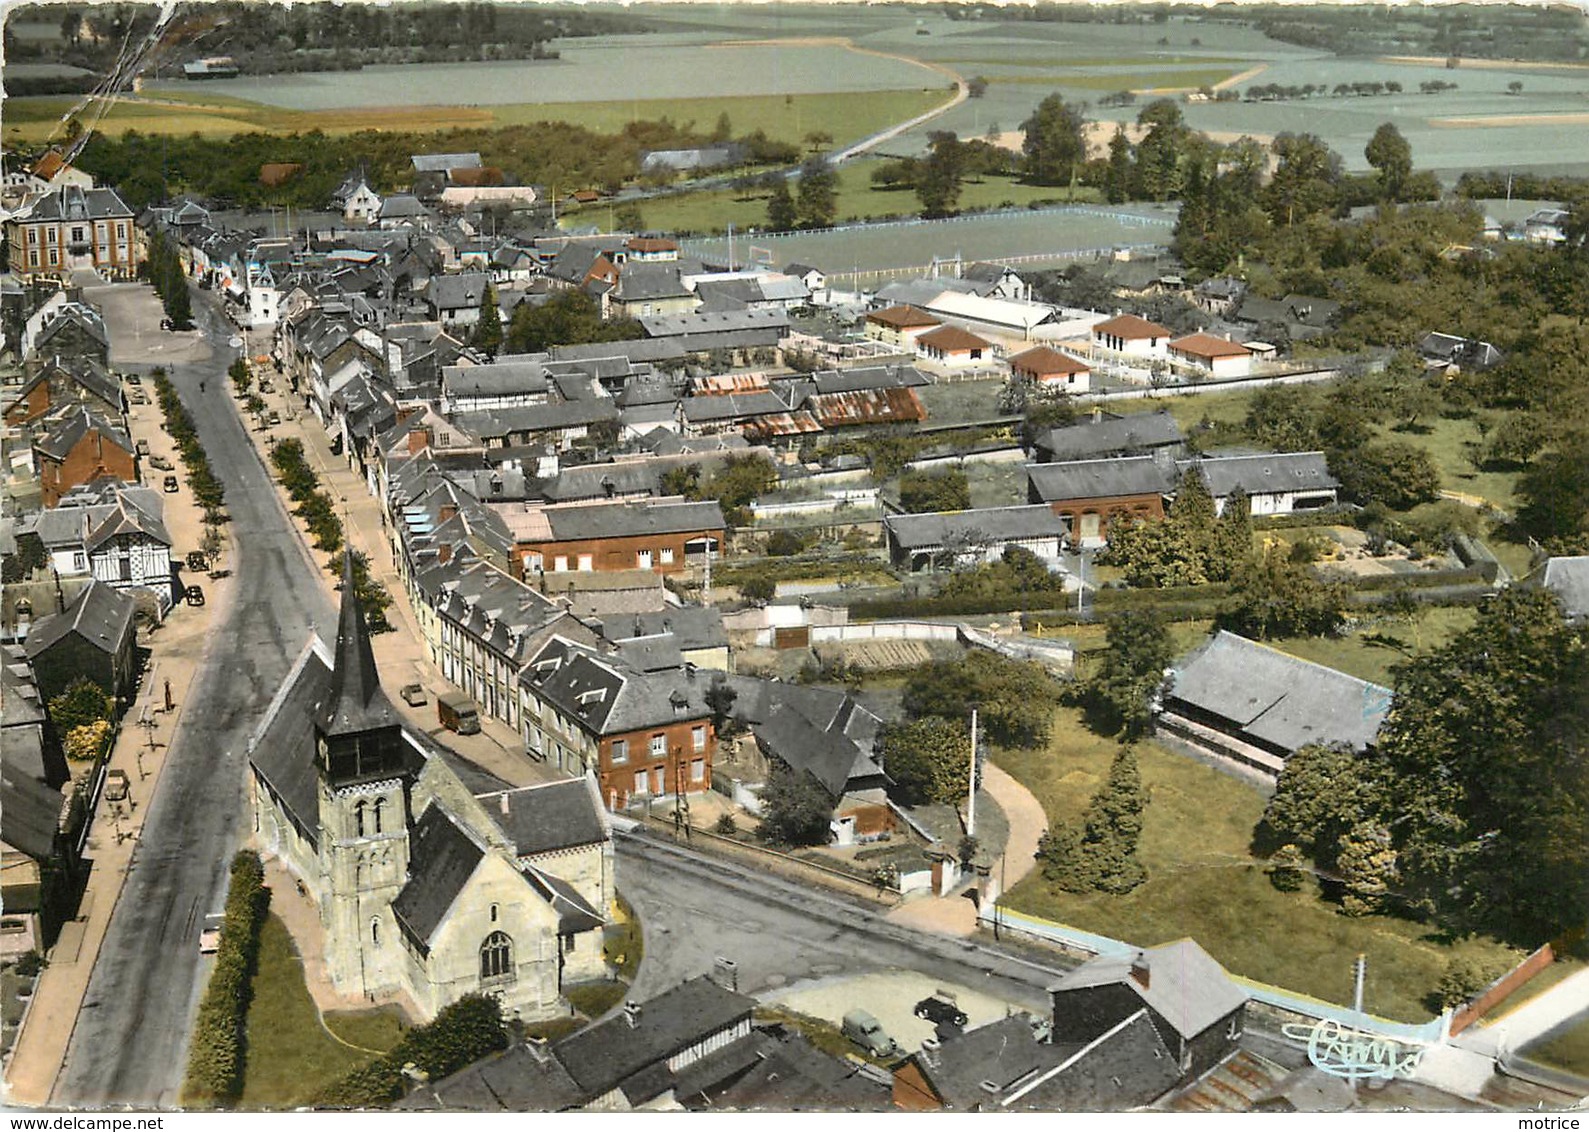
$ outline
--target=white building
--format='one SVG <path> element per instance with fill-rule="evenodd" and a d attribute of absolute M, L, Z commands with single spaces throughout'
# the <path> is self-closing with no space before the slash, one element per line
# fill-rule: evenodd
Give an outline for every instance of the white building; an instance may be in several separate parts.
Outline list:
<path fill-rule="evenodd" d="M 1218 379 L 1235 379 L 1250 376 L 1255 353 L 1242 343 L 1200 332 L 1172 340 L 1168 344 L 1168 354 L 1172 367 L 1183 373 L 1206 376 Z"/>
<path fill-rule="evenodd" d="M 1173 334 L 1169 329 L 1135 315 L 1121 314 L 1092 326 L 1092 338 L 1095 349 L 1129 358 L 1166 360 L 1168 356 L 1168 344 Z"/>

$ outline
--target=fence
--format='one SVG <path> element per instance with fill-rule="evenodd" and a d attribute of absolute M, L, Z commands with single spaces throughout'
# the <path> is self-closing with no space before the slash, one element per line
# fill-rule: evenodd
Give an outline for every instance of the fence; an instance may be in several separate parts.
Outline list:
<path fill-rule="evenodd" d="M 952 623 L 917 621 L 885 621 L 842 625 L 810 626 L 810 639 L 813 644 L 838 642 L 845 643 L 879 640 L 928 640 L 951 641 L 958 639 L 960 629 Z"/>
<path fill-rule="evenodd" d="M 1329 1019 L 1357 1031 L 1409 1042 L 1435 1044 L 1445 1041 L 1445 1018 L 1437 1018 L 1422 1024 L 1399 1023 L 1288 991 L 1238 976 L 1228 976 L 1247 991 L 1253 1001 L 1278 1012 L 1314 1020 Z M 979 911 L 979 922 L 1003 932 L 1012 932 L 1053 945 L 1073 955 L 1088 958 L 1099 955 L 1129 955 L 1138 950 L 1134 945 L 1042 919 L 1012 912 L 990 901 Z"/>
<path fill-rule="evenodd" d="M 1492 983 L 1467 1004 L 1453 1014 L 1450 1030 L 1452 1036 L 1459 1034 L 1555 962 L 1555 956 L 1551 943 L 1546 943 Z"/>

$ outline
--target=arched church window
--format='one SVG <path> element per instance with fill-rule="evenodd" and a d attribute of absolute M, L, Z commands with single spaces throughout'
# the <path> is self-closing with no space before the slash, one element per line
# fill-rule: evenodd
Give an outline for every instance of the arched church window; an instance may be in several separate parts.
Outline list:
<path fill-rule="evenodd" d="M 372 944 L 377 945 L 380 943 L 380 938 L 379 923 L 378 919 L 372 919 L 370 924 L 371 938 Z"/>
<path fill-rule="evenodd" d="M 379 834 L 383 831 L 383 809 L 386 801 L 383 797 L 377 799 L 374 804 L 373 809 L 374 833 Z"/>
<path fill-rule="evenodd" d="M 361 837 L 365 835 L 365 822 L 366 804 L 363 800 L 359 800 L 353 807 L 355 822 L 355 835 Z"/>
<path fill-rule="evenodd" d="M 480 970 L 482 980 L 509 978 L 514 974 L 511 939 L 505 933 L 498 931 L 487 936 L 480 949 Z"/>

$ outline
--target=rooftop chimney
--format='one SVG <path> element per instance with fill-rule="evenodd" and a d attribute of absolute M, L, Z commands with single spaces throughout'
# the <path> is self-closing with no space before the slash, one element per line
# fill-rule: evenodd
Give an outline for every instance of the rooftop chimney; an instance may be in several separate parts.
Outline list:
<path fill-rule="evenodd" d="M 722 987 L 731 991 L 737 991 L 738 981 L 737 962 L 718 955 L 714 960 L 712 975 L 712 981 Z"/>
<path fill-rule="evenodd" d="M 1138 950 L 1133 957 L 1130 970 L 1130 977 L 1143 988 L 1148 988 L 1150 984 L 1150 969 L 1148 960 L 1144 952 Z"/>
<path fill-rule="evenodd" d="M 624 1016 L 628 1026 L 632 1029 L 637 1028 L 639 1022 L 641 1010 L 640 1004 L 630 999 L 624 1005 Z"/>
<path fill-rule="evenodd" d="M 510 812 L 510 806 L 509 795 L 507 791 L 503 791 L 499 796 L 499 805 L 500 811 L 503 816 L 508 816 Z"/>
<path fill-rule="evenodd" d="M 433 440 L 431 430 L 427 427 L 411 428 L 408 435 L 409 439 L 408 447 L 410 455 L 417 454 L 432 444 Z"/>

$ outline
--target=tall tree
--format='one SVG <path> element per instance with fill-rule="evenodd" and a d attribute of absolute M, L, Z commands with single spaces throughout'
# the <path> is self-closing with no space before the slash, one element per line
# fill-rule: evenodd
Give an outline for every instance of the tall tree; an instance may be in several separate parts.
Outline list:
<path fill-rule="evenodd" d="M 1089 702 L 1101 711 L 1103 727 L 1109 730 L 1123 729 L 1128 738 L 1134 738 L 1146 730 L 1151 717 L 1152 703 L 1164 681 L 1164 672 L 1174 658 L 1170 638 L 1162 619 L 1151 611 L 1126 610 L 1108 622 L 1105 653 L 1084 687 Z"/>
<path fill-rule="evenodd" d="M 798 188 L 797 209 L 800 226 L 804 228 L 830 228 L 835 221 L 837 212 L 837 175 L 830 164 L 822 157 L 811 157 L 803 164 Z"/>
<path fill-rule="evenodd" d="M 1025 176 L 1033 183 L 1044 185 L 1069 184 L 1087 157 L 1085 135 L 1087 122 L 1084 105 L 1067 105 L 1060 94 L 1054 93 L 1043 99 L 1031 115 L 1020 125 L 1024 135 L 1022 147 L 1025 158 Z"/>
<path fill-rule="evenodd" d="M 1138 196 L 1152 200 L 1167 200 L 1177 195 L 1181 187 L 1180 164 L 1189 133 L 1178 105 L 1170 99 L 1158 99 L 1145 106 L 1139 113 L 1137 123 L 1145 132 L 1136 148 L 1135 179 Z"/>
<path fill-rule="evenodd" d="M 1109 142 L 1104 189 L 1106 199 L 1111 203 L 1120 203 L 1129 199 L 1133 184 L 1133 154 L 1131 144 L 1125 132 L 1123 124 L 1118 124 Z"/>
<path fill-rule="evenodd" d="M 1092 855 L 1095 874 L 1094 886 L 1102 891 L 1115 894 L 1130 892 L 1146 879 L 1146 871 L 1137 854 L 1147 796 L 1142 783 L 1134 749 L 1129 745 L 1121 748 L 1113 760 L 1108 778 L 1093 797 L 1085 821 L 1084 850 Z"/>
<path fill-rule="evenodd" d="M 1381 199 L 1392 202 L 1401 200 L 1413 167 L 1411 146 L 1393 123 L 1386 122 L 1379 127 L 1365 147 L 1364 154 L 1368 164 L 1378 172 Z"/>
<path fill-rule="evenodd" d="M 1286 844 L 1294 845 L 1323 868 L 1333 869 L 1342 839 L 1355 827 L 1385 811 L 1389 787 L 1383 761 L 1373 754 L 1360 754 L 1343 744 L 1311 744 L 1297 751 L 1284 765 L 1255 835 L 1255 845 L 1262 853 Z"/>
<path fill-rule="evenodd" d="M 970 744 L 968 721 L 957 721 L 931 717 L 907 723 L 886 726 L 874 741 L 883 769 L 896 784 L 904 801 L 910 804 L 936 803 L 954 805 L 966 800 L 969 786 Z"/>
<path fill-rule="evenodd" d="M 495 358 L 504 340 L 504 335 L 497 292 L 494 284 L 488 284 L 483 297 L 478 321 L 474 335 L 473 344 L 490 358 Z"/>
<path fill-rule="evenodd" d="M 1334 207 L 1338 198 L 1341 175 L 1341 161 L 1322 140 L 1313 134 L 1297 134 L 1286 132 L 1277 136 L 1271 146 L 1279 161 L 1265 193 L 1266 206 L 1275 225 L 1290 227 L 1318 213 L 1326 213 Z"/>
<path fill-rule="evenodd" d="M 769 200 L 767 214 L 768 228 L 776 232 L 790 231 L 796 228 L 799 222 L 799 213 L 787 179 L 779 175 L 775 180 Z"/>
<path fill-rule="evenodd" d="M 1308 567 L 1291 561 L 1285 554 L 1269 551 L 1242 564 L 1232 575 L 1228 597 L 1220 609 L 1217 625 L 1257 639 L 1301 635 L 1321 635 L 1335 631 L 1345 619 L 1345 596 L 1339 584 L 1319 582 Z"/>
<path fill-rule="evenodd" d="M 946 216 L 954 211 L 960 196 L 965 164 L 965 148 L 952 131 L 931 131 L 929 135 L 929 154 L 917 165 L 915 177 L 916 193 L 923 206 L 923 215 L 930 218 Z"/>
<path fill-rule="evenodd" d="M 761 796 L 763 806 L 762 827 L 774 840 L 793 846 L 825 845 L 829 838 L 833 800 L 822 785 L 808 772 L 791 768 L 780 759 L 773 759 Z"/>

